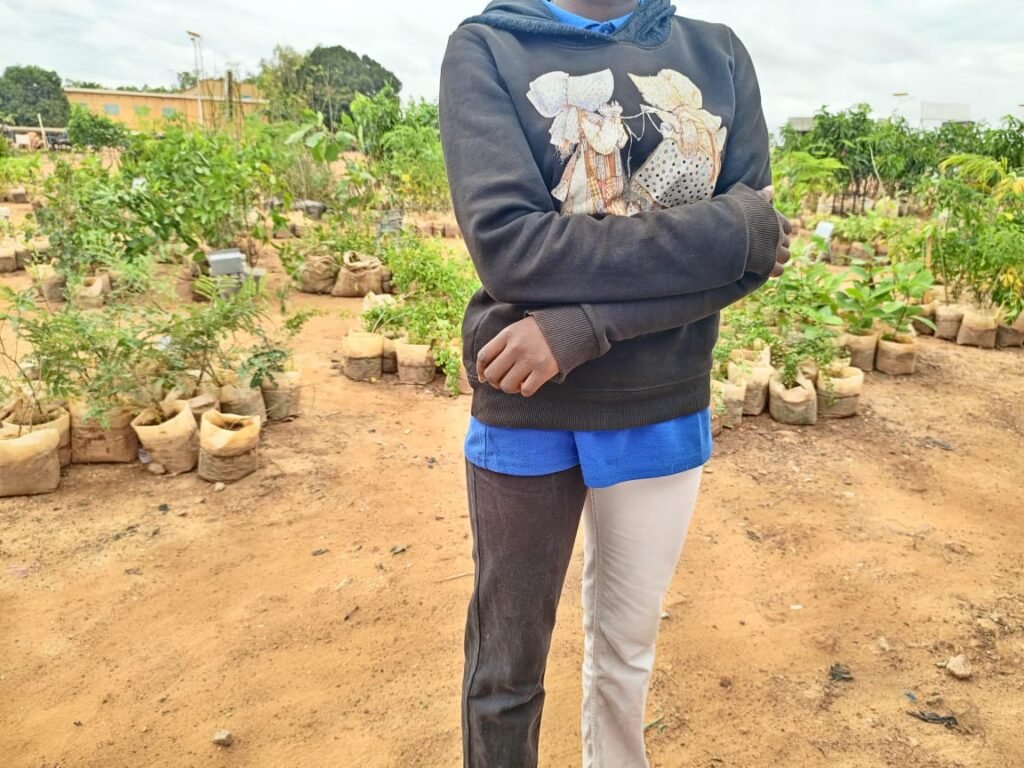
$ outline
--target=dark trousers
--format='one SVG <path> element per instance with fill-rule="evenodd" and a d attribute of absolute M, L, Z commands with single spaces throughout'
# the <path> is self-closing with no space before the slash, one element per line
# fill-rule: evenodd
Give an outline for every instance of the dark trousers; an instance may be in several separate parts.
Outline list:
<path fill-rule="evenodd" d="M 473 554 L 477 572 L 466 627 L 462 719 L 465 768 L 533 768 L 537 767 L 540 725 L 544 696 L 544 677 L 555 617 L 587 493 L 579 467 L 544 477 L 516 477 L 498 474 L 467 463 L 469 507 L 474 543 Z"/>

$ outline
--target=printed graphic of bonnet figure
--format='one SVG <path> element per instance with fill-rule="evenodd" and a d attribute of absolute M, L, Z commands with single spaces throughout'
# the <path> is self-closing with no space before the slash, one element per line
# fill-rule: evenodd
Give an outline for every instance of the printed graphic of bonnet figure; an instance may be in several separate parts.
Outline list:
<path fill-rule="evenodd" d="M 643 210 L 671 207 L 711 199 L 720 172 L 727 131 L 720 118 L 703 109 L 703 94 L 689 78 L 673 70 L 662 70 L 658 75 L 646 77 L 630 75 L 647 104 L 643 106 L 644 115 L 657 115 L 661 122 L 659 130 L 665 138 L 631 179 L 631 197 Z"/>
<path fill-rule="evenodd" d="M 543 116 L 553 119 L 550 142 L 558 149 L 560 157 L 567 162 L 560 182 L 551 193 L 562 204 L 562 214 L 604 214 L 623 215 L 627 212 L 623 196 L 625 189 L 625 175 L 620 151 L 629 140 L 622 119 L 622 107 L 611 100 L 614 89 L 614 78 L 610 69 L 587 75 L 571 76 L 564 72 L 552 72 L 539 77 L 530 84 L 528 99 Z"/>

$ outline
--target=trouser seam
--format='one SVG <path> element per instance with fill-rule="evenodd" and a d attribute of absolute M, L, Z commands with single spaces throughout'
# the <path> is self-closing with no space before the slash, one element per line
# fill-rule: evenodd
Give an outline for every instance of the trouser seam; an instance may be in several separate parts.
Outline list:
<path fill-rule="evenodd" d="M 600 589 L 602 569 L 600 539 L 599 531 L 597 494 L 593 489 L 589 489 L 593 524 L 594 550 L 595 565 L 594 570 L 593 593 L 594 597 L 591 627 L 592 636 L 591 641 L 593 667 L 590 694 L 588 704 L 589 729 L 591 745 L 593 749 L 593 768 L 599 768 L 602 761 L 600 754 L 594 746 L 597 742 L 596 734 L 597 720 L 595 709 L 598 696 L 598 684 L 601 674 L 598 649 L 600 620 Z"/>
<path fill-rule="evenodd" d="M 476 531 L 474 546 L 476 551 L 476 559 L 472 600 L 476 626 L 474 656 L 472 669 L 466 678 L 463 707 L 465 738 L 465 761 L 467 766 L 473 766 L 472 749 L 471 719 L 468 715 L 469 700 L 480 664 L 482 637 L 480 597 L 480 584 L 482 568 L 483 549 L 481 545 L 482 533 L 478 514 L 477 469 L 470 464 L 470 485 L 469 490 L 471 495 L 470 512 L 472 516 L 472 524 Z"/>

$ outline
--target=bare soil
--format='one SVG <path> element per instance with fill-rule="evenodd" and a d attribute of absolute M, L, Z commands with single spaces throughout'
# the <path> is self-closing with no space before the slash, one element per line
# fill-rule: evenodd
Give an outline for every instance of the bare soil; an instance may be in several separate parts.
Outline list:
<path fill-rule="evenodd" d="M 5 768 L 140 768 L 335 766 L 435 768 L 460 764 L 459 697 L 462 628 L 472 572 L 461 446 L 470 402 L 433 389 L 351 383 L 332 367 L 359 301 L 301 296 L 296 302 L 326 310 L 301 337 L 297 358 L 308 384 L 303 418 L 267 429 L 259 472 L 219 493 L 195 476 L 156 478 L 140 467 L 71 466 L 58 494 L 0 502 L 0 764 Z M 762 416 L 720 437 L 678 573 L 668 596 L 650 702 L 648 742 L 652 766 L 667 768 L 825 767 L 1015 768 L 1024 764 L 1024 502 L 1022 498 L 1024 351 L 981 351 L 925 339 L 919 373 L 903 380 L 870 373 L 859 418 L 805 429 L 785 428 Z M 542 744 L 544 768 L 579 766 L 580 555 L 571 568 L 550 661 Z M 973 678 L 959 681 L 938 665 L 963 652 L 973 666 Z M 911 718 L 909 709 L 956 715 L 960 727 L 950 729 Z M 849 667 L 853 680 L 831 682 L 828 669 L 837 662 Z M 212 744 L 213 732 L 225 728 L 235 736 L 230 748 Z M 24 286 L 23 275 L 0 280 Z"/>

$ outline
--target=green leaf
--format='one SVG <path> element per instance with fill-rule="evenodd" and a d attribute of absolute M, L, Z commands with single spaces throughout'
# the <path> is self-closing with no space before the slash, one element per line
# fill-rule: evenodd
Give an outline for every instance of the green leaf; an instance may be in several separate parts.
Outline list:
<path fill-rule="evenodd" d="M 331 143 L 325 148 L 324 155 L 324 160 L 329 163 L 337 161 L 341 154 L 341 147 L 335 143 Z"/>
<path fill-rule="evenodd" d="M 293 145 L 303 140 L 310 128 L 309 126 L 303 126 L 303 127 L 289 135 L 285 142 L 286 145 Z"/>

